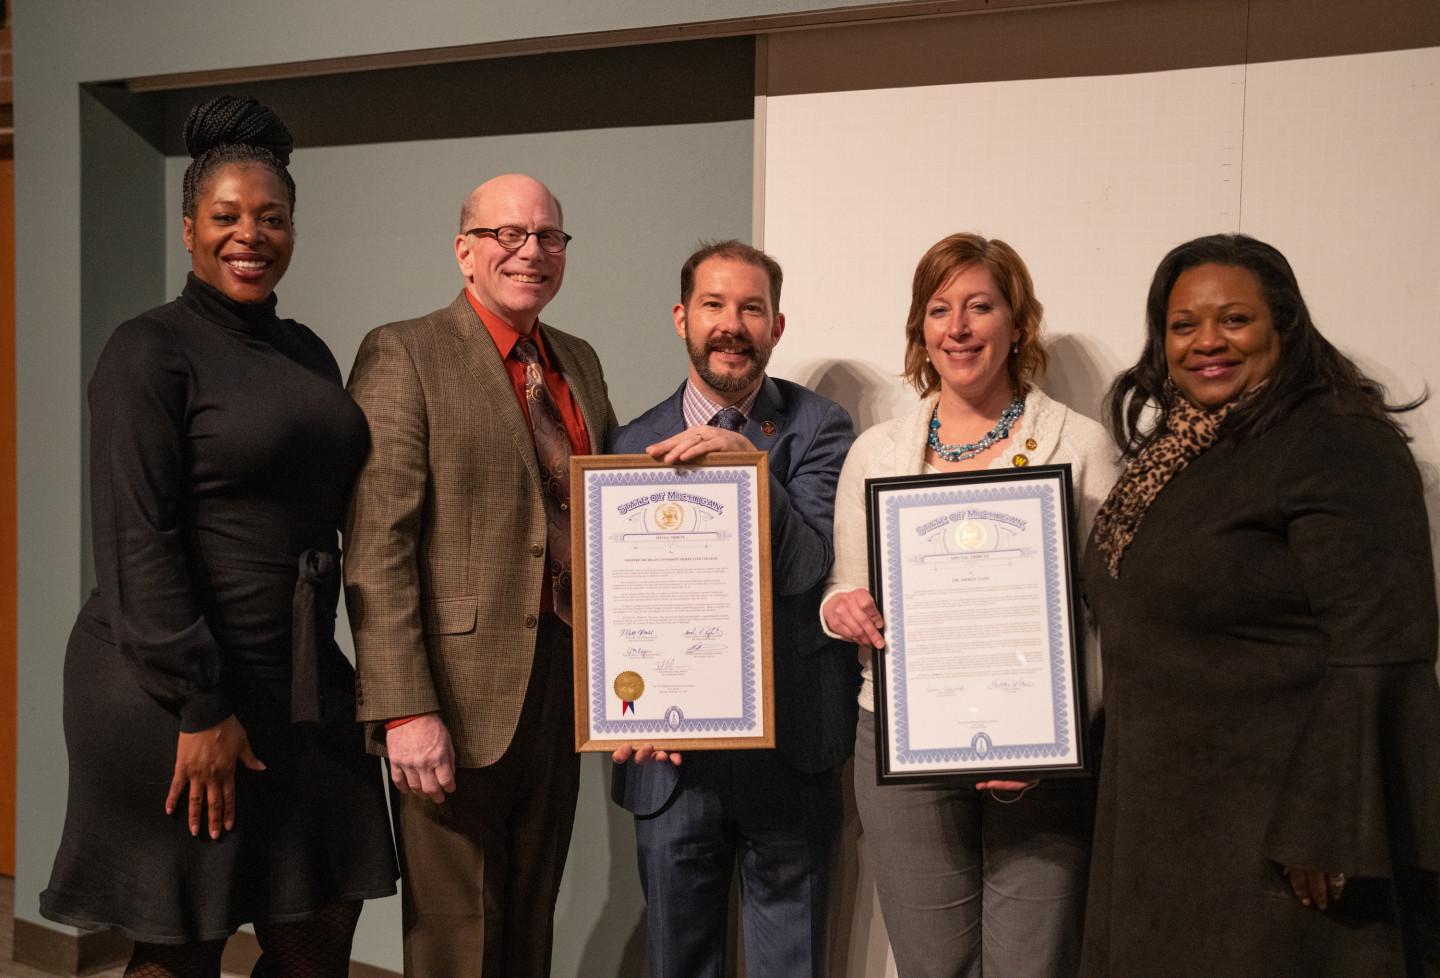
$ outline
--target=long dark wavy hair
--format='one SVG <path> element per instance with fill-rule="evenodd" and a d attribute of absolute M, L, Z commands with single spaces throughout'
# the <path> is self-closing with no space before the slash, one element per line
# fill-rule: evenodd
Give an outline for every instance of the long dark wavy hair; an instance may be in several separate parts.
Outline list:
<path fill-rule="evenodd" d="M 1243 438 L 1256 436 L 1281 420 L 1304 398 L 1324 393 L 1344 410 L 1382 419 L 1406 437 L 1394 414 L 1415 409 L 1428 398 L 1428 390 L 1412 402 L 1396 405 L 1387 402 L 1385 389 L 1322 336 L 1314 324 L 1292 268 L 1280 250 L 1244 234 L 1215 234 L 1191 240 L 1173 249 L 1163 258 L 1152 280 L 1146 304 L 1146 342 L 1138 362 L 1117 377 L 1107 392 L 1105 410 L 1110 431 L 1127 457 L 1133 457 L 1165 430 L 1170 407 L 1178 394 L 1169 379 L 1166 351 L 1166 326 L 1170 295 L 1179 276 L 1189 269 L 1208 264 L 1238 267 L 1251 272 L 1258 280 L 1279 339 L 1280 355 L 1266 385 L 1225 419 L 1224 435 Z M 1147 407 L 1156 408 L 1158 413 L 1147 415 Z"/>

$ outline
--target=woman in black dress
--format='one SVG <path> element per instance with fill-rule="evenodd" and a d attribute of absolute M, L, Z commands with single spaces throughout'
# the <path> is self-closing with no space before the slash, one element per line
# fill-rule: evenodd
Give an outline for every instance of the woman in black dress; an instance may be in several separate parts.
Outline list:
<path fill-rule="evenodd" d="M 1110 421 L 1130 463 L 1097 517 L 1083 576 L 1101 631 L 1107 722 L 1082 965 L 1085 978 L 1351 978 L 1434 974 L 1437 967 L 1436 871 L 1440 869 L 1440 690 L 1436 684 L 1437 614 L 1429 528 L 1421 479 L 1394 414 L 1381 389 L 1317 331 L 1288 262 L 1276 249 L 1243 235 L 1216 235 L 1181 244 L 1161 262 L 1150 289 L 1145 351 L 1110 389 Z"/>
<path fill-rule="evenodd" d="M 97 587 L 78 617 L 66 654 L 64 722 L 70 771 L 67 822 L 41 912 L 51 919 L 83 928 L 117 928 L 136 942 L 126 976 L 216 976 L 227 935 L 252 921 L 264 953 L 255 973 L 270 976 L 344 976 L 362 899 L 395 893 L 396 872 L 380 777 L 354 720 L 353 671 L 333 640 L 338 581 L 337 533 L 348 491 L 370 447 L 365 418 L 344 391 L 336 362 L 323 342 L 298 322 L 276 318 L 274 290 L 292 257 L 294 185 L 286 169 L 292 141 L 281 120 L 256 100 L 223 96 L 193 109 L 184 132 L 193 160 L 184 177 L 184 239 L 194 265 L 180 298 L 120 325 L 107 343 L 90 384 L 92 511 Z"/>

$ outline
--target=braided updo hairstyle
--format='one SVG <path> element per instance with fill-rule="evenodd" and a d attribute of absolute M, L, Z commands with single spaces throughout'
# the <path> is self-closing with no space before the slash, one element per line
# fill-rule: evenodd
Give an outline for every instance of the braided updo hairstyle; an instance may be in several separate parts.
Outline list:
<path fill-rule="evenodd" d="M 286 169 L 294 143 L 290 132 L 276 113 L 253 97 L 223 95 L 193 107 L 184 125 L 183 136 L 192 160 L 184 175 L 182 205 L 183 216 L 195 219 L 197 200 L 203 188 L 215 171 L 226 164 L 253 164 L 263 166 L 279 177 L 286 188 L 292 216 L 295 208 L 295 183 Z"/>

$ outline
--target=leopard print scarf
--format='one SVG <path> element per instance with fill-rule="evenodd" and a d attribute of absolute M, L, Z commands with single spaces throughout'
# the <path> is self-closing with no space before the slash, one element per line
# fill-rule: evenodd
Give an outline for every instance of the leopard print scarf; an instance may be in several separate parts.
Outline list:
<path fill-rule="evenodd" d="M 1106 557 L 1111 578 L 1117 579 L 1122 554 L 1132 541 L 1149 506 L 1171 478 L 1216 441 L 1220 425 L 1233 408 L 1247 398 L 1239 398 L 1214 411 L 1207 411 L 1193 405 L 1176 391 L 1173 395 L 1165 424 L 1166 430 L 1137 455 L 1122 474 L 1097 514 L 1094 525 L 1095 542 Z"/>

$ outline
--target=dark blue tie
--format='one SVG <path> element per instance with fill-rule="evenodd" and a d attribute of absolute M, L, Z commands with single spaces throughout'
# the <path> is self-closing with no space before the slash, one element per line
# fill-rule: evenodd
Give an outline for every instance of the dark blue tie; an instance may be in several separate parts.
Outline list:
<path fill-rule="evenodd" d="M 733 407 L 726 407 L 715 414 L 709 422 L 711 426 L 734 432 L 740 432 L 743 428 L 745 421 L 744 415 L 737 409 Z"/>

